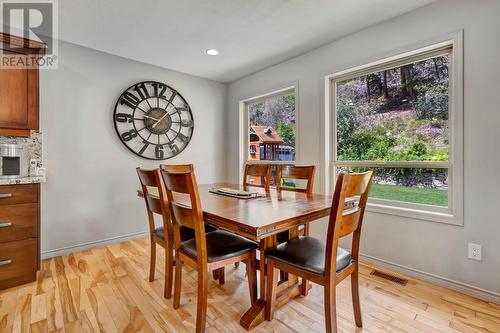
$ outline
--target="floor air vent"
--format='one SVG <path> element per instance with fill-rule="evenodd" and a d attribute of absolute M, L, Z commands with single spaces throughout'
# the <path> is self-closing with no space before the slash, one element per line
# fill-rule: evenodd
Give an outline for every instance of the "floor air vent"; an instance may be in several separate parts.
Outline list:
<path fill-rule="evenodd" d="M 391 275 L 377 270 L 372 270 L 371 275 L 379 277 L 390 281 L 398 284 L 404 286 L 408 283 L 408 280 Z"/>

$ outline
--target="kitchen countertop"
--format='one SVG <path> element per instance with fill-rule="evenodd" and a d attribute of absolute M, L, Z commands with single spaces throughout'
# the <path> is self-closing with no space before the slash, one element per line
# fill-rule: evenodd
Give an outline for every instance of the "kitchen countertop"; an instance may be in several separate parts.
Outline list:
<path fill-rule="evenodd" d="M 46 182 L 46 177 L 44 176 L 27 176 L 29 177 L 11 178 L 1 178 L 0 176 L 0 186 L 3 185 L 12 185 L 25 184 L 42 183 Z"/>

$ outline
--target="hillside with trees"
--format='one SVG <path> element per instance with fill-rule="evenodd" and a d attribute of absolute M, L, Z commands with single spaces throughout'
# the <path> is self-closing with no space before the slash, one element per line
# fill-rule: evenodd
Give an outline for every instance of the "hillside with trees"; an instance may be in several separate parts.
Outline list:
<path fill-rule="evenodd" d="M 446 55 L 358 77 L 337 83 L 336 103 L 337 119 L 337 158 L 341 161 L 448 161 L 449 149 L 449 112 L 448 107 L 449 57 Z M 396 185 L 408 187 L 447 190 L 447 169 L 390 168 L 376 168 L 377 176 L 374 183 Z M 430 192 L 414 200 L 423 203 L 447 205 L 447 191 L 436 194 L 442 198 L 427 202 Z M 385 198 L 391 197 L 390 191 L 379 194 Z M 382 190 L 382 187 L 374 187 L 374 191 Z M 361 172 L 361 168 L 350 169 Z"/>

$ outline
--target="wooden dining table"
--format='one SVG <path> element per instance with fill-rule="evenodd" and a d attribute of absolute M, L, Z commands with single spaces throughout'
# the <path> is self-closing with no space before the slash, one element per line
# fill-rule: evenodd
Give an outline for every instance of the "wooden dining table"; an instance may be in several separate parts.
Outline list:
<path fill-rule="evenodd" d="M 209 190 L 220 188 L 230 188 L 242 190 L 242 186 L 237 184 L 221 183 L 199 185 L 199 191 L 205 222 L 255 241 L 259 243 L 259 258 L 256 266 L 259 270 L 259 297 L 255 304 L 240 318 L 240 323 L 246 330 L 251 330 L 264 320 L 264 315 L 266 300 L 265 261 L 263 261 L 265 250 L 277 245 L 276 234 L 285 231 L 289 233 L 289 238 L 298 237 L 300 232 L 299 227 L 304 224 L 320 219 L 329 215 L 332 202 L 332 196 L 315 194 L 308 196 L 304 193 L 285 191 L 276 192 L 273 188 L 269 194 L 260 188 L 250 189 L 259 192 L 260 196 L 256 198 L 242 199 L 213 193 Z M 310 288 L 310 285 L 302 285 L 298 278 L 293 275 L 289 275 L 279 282 L 276 303 L 278 308 Z M 186 197 L 184 204 L 189 205 L 189 199 Z"/>

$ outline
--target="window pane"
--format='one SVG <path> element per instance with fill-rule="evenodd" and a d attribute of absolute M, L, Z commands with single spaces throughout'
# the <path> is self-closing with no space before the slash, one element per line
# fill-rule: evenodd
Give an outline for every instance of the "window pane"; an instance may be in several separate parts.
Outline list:
<path fill-rule="evenodd" d="M 341 161 L 354 160 L 395 161 L 448 161 L 449 143 L 448 87 L 449 79 L 449 54 L 437 57 L 343 81 L 337 82 L 336 99 L 337 133 L 337 159 Z"/>
<path fill-rule="evenodd" d="M 295 94 L 274 97 L 258 103 L 252 103 L 248 105 L 249 115 L 249 160 L 289 161 L 295 161 Z"/>
<path fill-rule="evenodd" d="M 375 174 L 369 197 L 373 198 L 419 204 L 424 204 L 444 207 L 448 207 L 448 169 L 428 169 L 406 168 L 355 168 L 339 167 L 336 172 L 364 172 L 368 170 L 373 170 Z"/>

